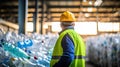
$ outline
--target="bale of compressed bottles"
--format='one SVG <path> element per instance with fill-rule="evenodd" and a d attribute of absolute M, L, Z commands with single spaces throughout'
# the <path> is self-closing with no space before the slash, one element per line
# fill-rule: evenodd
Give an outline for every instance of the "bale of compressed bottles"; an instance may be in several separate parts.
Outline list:
<path fill-rule="evenodd" d="M 12 57 L 9 53 L 4 50 L 6 48 L 3 48 L 3 45 L 1 41 L 0 42 L 0 67 L 15 67 L 15 66 L 12 62 Z M 3 37 L 4 33 L 0 30 L 0 41 Z"/>
<path fill-rule="evenodd" d="M 111 50 L 112 48 L 111 54 L 111 58 L 112 64 L 111 62 L 112 65 L 110 66 L 114 67 L 118 67 L 119 63 L 118 65 L 118 59 L 120 59 L 118 56 L 119 49 L 120 47 L 118 47 L 120 44 L 120 36 L 118 34 L 117 36 L 113 36 L 112 41 L 111 45 L 112 43 Z"/>
<path fill-rule="evenodd" d="M 9 67 L 9 66 L 12 67 L 49 67 L 50 65 L 49 66 L 51 58 L 54 45 L 56 40 L 57 40 L 57 36 L 55 34 L 54 36 L 50 34 L 48 35 L 42 35 L 33 33 L 31 36 L 21 34 L 19 35 L 13 32 L 8 32 L 4 34 L 2 33 L 0 33 L 0 47 L 1 45 L 0 49 L 1 47 L 0 53 L 3 55 L 0 56 L 1 61 L 0 59 L 0 65 L 3 65 L 6 67 L 8 66 Z M 4 51 L 5 54 L 2 54 Z M 4 56 L 4 58 L 1 57 Z M 0 66 L 1 67 L 3 66 Z"/>
<path fill-rule="evenodd" d="M 120 34 L 111 34 L 113 35 L 107 34 L 109 35 L 102 35 L 94 37 L 92 37 L 88 39 L 87 38 L 86 44 L 88 47 L 87 48 L 88 52 L 87 56 L 88 54 L 88 57 L 89 61 L 101 67 L 119 67 L 120 61 L 120 56 L 119 58 L 120 54 Z"/>

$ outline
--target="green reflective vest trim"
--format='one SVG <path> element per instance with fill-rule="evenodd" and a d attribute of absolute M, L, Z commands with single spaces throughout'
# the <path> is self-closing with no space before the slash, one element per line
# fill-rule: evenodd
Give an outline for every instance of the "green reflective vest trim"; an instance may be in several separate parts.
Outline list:
<path fill-rule="evenodd" d="M 85 59 L 84 59 L 86 54 L 84 41 L 82 39 L 79 34 L 78 34 L 72 29 L 68 29 L 64 31 L 59 35 L 58 41 L 57 39 L 55 46 L 54 47 L 54 48 L 51 61 L 50 63 L 50 67 L 53 67 L 54 64 L 58 62 L 63 53 L 63 49 L 61 45 L 62 38 L 63 38 L 65 34 L 69 34 L 72 39 L 74 43 L 74 52 L 75 56 L 73 61 L 72 62 L 69 67 L 85 67 Z"/>

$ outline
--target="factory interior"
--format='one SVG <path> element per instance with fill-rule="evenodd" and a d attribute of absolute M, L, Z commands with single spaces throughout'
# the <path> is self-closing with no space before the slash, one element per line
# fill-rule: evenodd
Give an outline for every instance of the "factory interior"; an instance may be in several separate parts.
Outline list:
<path fill-rule="evenodd" d="M 120 67 L 120 0 L 0 0 L 0 67 L 51 67 L 50 63 L 52 56 L 53 49 L 57 40 L 59 36 L 59 34 L 58 33 L 62 31 L 60 19 L 61 14 L 65 11 L 69 11 L 73 13 L 76 19 L 74 29 L 84 41 L 86 49 L 85 48 L 86 55 L 85 62 L 85 66 L 81 66 L 84 67 Z M 30 59 L 26 59 L 25 55 L 30 56 Z M 78 66 L 73 66 L 76 67 Z"/>

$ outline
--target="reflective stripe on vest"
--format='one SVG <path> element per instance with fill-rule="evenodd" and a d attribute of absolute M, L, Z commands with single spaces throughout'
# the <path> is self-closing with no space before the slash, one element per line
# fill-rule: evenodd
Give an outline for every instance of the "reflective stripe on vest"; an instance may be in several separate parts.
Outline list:
<path fill-rule="evenodd" d="M 85 59 L 87 57 L 83 56 L 79 55 L 80 56 L 74 56 L 74 59 Z M 60 59 L 61 56 L 52 56 L 52 59 Z"/>

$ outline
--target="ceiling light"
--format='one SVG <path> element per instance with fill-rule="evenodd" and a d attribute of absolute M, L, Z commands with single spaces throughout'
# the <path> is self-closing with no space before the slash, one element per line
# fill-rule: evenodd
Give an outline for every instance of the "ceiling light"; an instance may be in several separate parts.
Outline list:
<path fill-rule="evenodd" d="M 86 12 L 85 17 L 89 17 L 89 14 L 87 13 Z"/>
<path fill-rule="evenodd" d="M 86 2 L 86 0 L 83 0 L 83 2 Z"/>
<path fill-rule="evenodd" d="M 92 5 L 92 1 L 89 1 L 89 4 Z"/>
<path fill-rule="evenodd" d="M 94 4 L 94 6 L 100 6 L 102 4 L 102 0 L 96 0 Z"/>
<path fill-rule="evenodd" d="M 88 8 L 88 10 L 87 8 L 88 12 L 92 12 L 92 8 Z"/>

